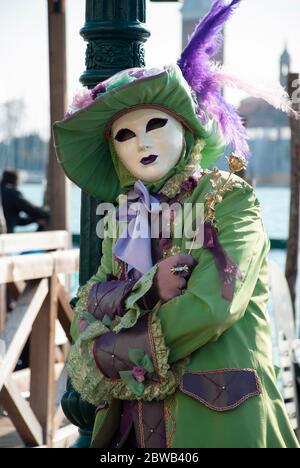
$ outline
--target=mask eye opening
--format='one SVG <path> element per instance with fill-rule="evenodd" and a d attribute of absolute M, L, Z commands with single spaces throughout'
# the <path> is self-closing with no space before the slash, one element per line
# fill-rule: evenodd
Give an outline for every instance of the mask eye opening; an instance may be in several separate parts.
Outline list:
<path fill-rule="evenodd" d="M 168 120 L 169 119 L 163 118 L 152 118 L 152 119 L 148 121 L 146 128 L 146 132 L 149 132 L 163 127 L 167 124 Z"/>
<path fill-rule="evenodd" d="M 119 142 L 123 142 L 135 137 L 136 137 L 136 135 L 132 130 L 125 128 L 124 129 L 120 129 L 117 133 L 114 139 Z"/>

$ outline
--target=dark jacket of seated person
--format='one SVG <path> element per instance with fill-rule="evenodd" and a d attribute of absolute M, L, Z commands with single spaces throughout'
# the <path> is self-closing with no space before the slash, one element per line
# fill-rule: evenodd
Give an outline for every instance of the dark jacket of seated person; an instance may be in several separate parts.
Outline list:
<path fill-rule="evenodd" d="M 8 233 L 13 233 L 16 226 L 24 226 L 33 223 L 39 223 L 39 230 L 43 229 L 49 219 L 49 214 L 48 210 L 37 206 L 25 199 L 23 195 L 18 189 L 19 176 L 17 171 L 13 170 L 4 170 L 1 185 L 1 191 L 3 211 L 6 222 L 7 230 Z M 27 216 L 22 215 L 23 213 Z"/>

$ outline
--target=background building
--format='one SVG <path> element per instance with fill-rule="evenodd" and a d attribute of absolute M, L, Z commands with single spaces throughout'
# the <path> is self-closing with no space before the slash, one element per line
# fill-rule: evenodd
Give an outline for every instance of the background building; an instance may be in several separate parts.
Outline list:
<path fill-rule="evenodd" d="M 280 111 L 275 109 L 264 101 L 259 99 L 251 98 L 247 98 L 241 101 L 239 109 L 240 114 L 245 118 L 248 130 L 249 140 L 252 156 L 248 169 L 248 175 L 251 179 L 255 179 L 256 183 L 262 185 L 288 185 L 290 176 L 290 135 L 289 120 L 288 116 Z M 193 33 L 195 26 L 202 17 L 206 15 L 212 5 L 212 0 L 185 0 L 181 10 L 182 16 L 182 49 L 186 46 L 189 36 Z M 291 57 L 285 44 L 284 50 L 280 57 L 278 78 L 282 86 L 287 88 L 287 80 L 291 65 Z M 220 62 L 224 62 L 224 47 L 215 59 Z M 221 168 L 226 169 L 226 163 L 223 159 L 218 163 Z"/>
<path fill-rule="evenodd" d="M 269 185 L 288 185 L 290 177 L 290 136 L 289 117 L 281 111 L 275 109 L 264 101 L 260 99 L 248 98 L 241 101 L 239 109 L 240 114 L 246 118 L 250 146 L 252 153 L 251 161 L 248 167 L 248 172 L 250 177 L 255 179 L 258 184 Z M 286 46 L 279 60 L 279 78 L 281 85 L 287 88 L 287 80 L 290 69 L 291 59 Z"/>
<path fill-rule="evenodd" d="M 183 49 L 186 45 L 189 37 L 194 30 L 195 26 L 199 21 L 203 17 L 207 14 L 213 2 L 212 0 L 184 0 L 183 6 L 181 10 L 182 14 L 182 47 Z M 216 58 L 218 61 L 223 62 L 223 48 L 221 52 Z"/>

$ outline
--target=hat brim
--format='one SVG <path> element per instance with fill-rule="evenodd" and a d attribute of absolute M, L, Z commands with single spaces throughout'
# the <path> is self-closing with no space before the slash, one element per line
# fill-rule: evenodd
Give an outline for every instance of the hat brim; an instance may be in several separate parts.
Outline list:
<path fill-rule="evenodd" d="M 200 123 L 195 112 L 195 105 L 186 82 L 183 78 L 178 67 L 170 67 L 156 75 L 139 79 L 130 83 L 120 86 L 97 97 L 94 102 L 65 119 L 54 124 L 54 141 L 58 160 L 68 177 L 84 191 L 97 198 L 106 201 L 114 202 L 120 191 L 120 184 L 111 158 L 108 141 L 108 131 L 113 121 L 121 115 L 137 108 L 146 107 L 151 107 L 163 110 L 172 115 L 193 132 L 196 137 L 205 139 L 211 137 Z M 203 167 L 208 166 L 203 158 L 201 162 Z"/>

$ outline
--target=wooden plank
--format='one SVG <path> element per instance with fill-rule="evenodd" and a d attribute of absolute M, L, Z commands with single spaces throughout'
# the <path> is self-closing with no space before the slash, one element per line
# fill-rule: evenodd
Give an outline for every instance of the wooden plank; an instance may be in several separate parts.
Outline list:
<path fill-rule="evenodd" d="M 79 436 L 78 432 L 78 428 L 75 426 L 70 424 L 70 425 L 64 427 L 58 430 L 55 435 L 53 442 L 53 448 L 69 448 L 70 445 L 74 443 Z"/>
<path fill-rule="evenodd" d="M 11 378 L 12 378 L 14 382 L 17 386 L 20 392 L 28 392 L 30 387 L 30 374 L 31 376 L 30 368 L 26 368 L 12 373 L 10 377 Z"/>
<path fill-rule="evenodd" d="M 60 230 L 56 231 L 51 231 L 28 233 L 18 233 L 1 235 L 0 240 L 0 255 L 4 255 L 21 252 L 27 252 L 39 250 L 48 251 L 46 250 L 66 249 L 70 247 L 70 238 L 68 232 L 64 230 Z"/>
<path fill-rule="evenodd" d="M 53 441 L 52 448 L 69 448 L 71 444 L 72 444 L 77 440 L 79 436 L 78 429 L 76 426 L 70 424 L 68 425 L 63 427 L 58 430 L 55 434 L 54 440 Z M 36 447 L 37 448 L 48 448 L 45 444 L 44 446 Z"/>
<path fill-rule="evenodd" d="M 6 353 L 0 365 L 0 391 L 8 376 L 14 369 L 23 348 L 31 331 L 33 324 L 44 301 L 48 291 L 48 281 L 44 279 L 37 281 L 32 281 L 28 283 L 24 292 L 20 297 L 14 310 L 10 315 L 10 317 L 6 327 L 2 335 L 2 338 L 6 345 Z"/>
<path fill-rule="evenodd" d="M 59 274 L 59 273 L 70 274 L 74 273 L 79 271 L 79 249 L 69 249 L 69 250 L 53 252 L 52 254 L 54 259 L 54 273 Z"/>
<path fill-rule="evenodd" d="M 58 319 L 56 321 L 56 330 L 55 341 L 56 347 L 59 347 L 64 345 L 69 342 L 64 331 Z"/>
<path fill-rule="evenodd" d="M 278 364 L 281 368 L 281 375 L 283 390 L 283 395 L 286 405 L 290 402 L 293 402 L 295 406 L 295 413 L 296 417 L 289 417 L 291 424 L 299 428 L 299 411 L 297 399 L 297 385 L 294 365 L 292 357 L 292 351 L 293 343 L 296 337 L 295 332 L 295 324 L 293 312 L 293 306 L 288 283 L 283 273 L 275 261 L 269 260 L 270 296 L 270 303 L 272 306 L 272 315 L 274 316 L 275 324 L 276 341 L 281 360 Z M 287 371 L 289 371 L 291 387 L 288 386 L 289 396 L 284 395 L 286 387 L 284 379 Z"/>
<path fill-rule="evenodd" d="M 31 341 L 30 363 L 31 371 L 30 404 L 43 428 L 44 440 L 47 446 L 51 446 L 54 434 L 53 428 L 55 395 L 55 378 L 54 374 L 55 352 L 55 333 L 57 313 L 57 278 L 55 274 L 49 281 L 49 293 L 35 322 L 32 328 Z"/>
<path fill-rule="evenodd" d="M 53 262 L 54 260 L 52 254 L 28 254 L 30 255 L 18 256 L 13 256 L 0 258 L 0 284 L 25 280 L 31 280 L 41 278 L 46 278 L 52 275 L 54 267 Z"/>
<path fill-rule="evenodd" d="M 0 398 L 1 404 L 8 414 L 24 443 L 28 446 L 32 446 L 41 445 L 43 442 L 43 435 L 41 426 L 35 415 L 29 405 L 21 396 L 17 386 L 11 377 L 8 377 L 0 393 Z"/>
<path fill-rule="evenodd" d="M 45 254 L 33 254 L 4 257 L 0 258 L 0 284 L 15 282 L 34 279 L 51 277 L 54 273 L 59 274 L 59 273 L 70 274 L 79 271 L 79 249 L 69 249 L 71 250 L 61 251 Z"/>
<path fill-rule="evenodd" d="M 29 392 L 30 388 L 31 371 L 30 368 L 26 368 L 15 372 L 10 376 L 18 387 L 20 392 Z M 55 381 L 58 381 L 59 378 L 64 369 L 64 363 L 60 362 L 59 362 L 55 364 Z"/>
<path fill-rule="evenodd" d="M 293 314 L 293 307 L 288 284 L 283 273 L 277 263 L 271 260 L 269 262 L 269 271 L 271 291 L 271 295 L 273 307 L 273 312 L 276 325 L 276 331 L 278 335 L 282 332 L 291 345 L 295 337 L 295 324 Z"/>
<path fill-rule="evenodd" d="M 10 419 L 6 416 L 4 416 L 0 415 L 0 449 L 3 448 L 25 448 L 25 444 L 24 444 L 12 423 Z"/>
<path fill-rule="evenodd" d="M 65 417 L 65 416 L 62 410 L 61 404 L 61 400 L 63 395 L 66 390 L 67 380 L 67 374 L 66 367 L 64 367 L 57 381 L 56 386 L 55 412 L 54 423 L 54 431 L 56 432 L 59 428 Z"/>
<path fill-rule="evenodd" d="M 6 321 L 7 304 L 6 303 L 6 285 L 1 285 L 0 283 L 0 331 L 1 333 L 4 329 Z"/>
<path fill-rule="evenodd" d="M 59 281 L 58 286 L 58 318 L 63 329 L 70 343 L 72 343 L 72 339 L 70 333 L 70 329 L 71 323 L 73 316 L 73 311 L 69 303 L 69 299 L 68 294 L 65 290 L 62 284 Z"/>

